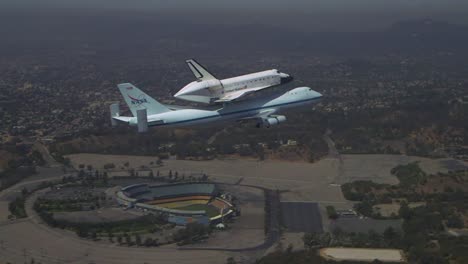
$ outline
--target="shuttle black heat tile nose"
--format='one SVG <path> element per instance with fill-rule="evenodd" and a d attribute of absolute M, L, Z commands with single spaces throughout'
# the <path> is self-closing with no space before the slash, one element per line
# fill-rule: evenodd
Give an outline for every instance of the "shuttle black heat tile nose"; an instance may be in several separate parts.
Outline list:
<path fill-rule="evenodd" d="M 294 79 L 292 76 L 287 76 L 289 77 L 285 77 L 281 78 L 281 84 L 284 84 L 290 82 Z"/>

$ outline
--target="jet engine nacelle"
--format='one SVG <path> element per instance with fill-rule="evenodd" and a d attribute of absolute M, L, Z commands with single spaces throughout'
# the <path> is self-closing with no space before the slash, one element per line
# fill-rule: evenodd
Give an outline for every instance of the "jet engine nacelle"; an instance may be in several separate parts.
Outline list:
<path fill-rule="evenodd" d="M 277 116 L 271 117 L 263 119 L 262 124 L 263 122 L 263 126 L 269 128 L 271 126 L 273 126 L 285 121 L 286 121 L 286 117 L 281 115 L 279 115 Z"/>

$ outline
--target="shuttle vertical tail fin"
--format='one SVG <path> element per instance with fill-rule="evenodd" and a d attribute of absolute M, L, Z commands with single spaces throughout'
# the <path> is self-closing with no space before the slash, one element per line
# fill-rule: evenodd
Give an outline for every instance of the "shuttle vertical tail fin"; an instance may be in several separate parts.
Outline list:
<path fill-rule="evenodd" d="M 171 111 L 171 110 L 154 99 L 133 85 L 129 83 L 123 83 L 117 85 L 122 95 L 130 110 L 135 118 L 137 115 L 137 110 L 143 109 L 147 109 L 147 115 L 152 115 Z"/>
<path fill-rule="evenodd" d="M 218 79 L 214 76 L 200 64 L 197 61 L 193 59 L 188 59 L 190 60 L 186 60 L 186 62 L 188 65 L 190 69 L 198 80 L 205 80 Z"/>

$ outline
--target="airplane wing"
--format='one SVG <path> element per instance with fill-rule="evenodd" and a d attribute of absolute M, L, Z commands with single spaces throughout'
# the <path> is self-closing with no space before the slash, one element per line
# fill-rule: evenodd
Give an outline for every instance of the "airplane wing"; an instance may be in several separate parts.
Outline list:
<path fill-rule="evenodd" d="M 269 109 L 265 109 L 261 111 L 257 114 L 252 116 L 242 118 L 237 120 L 238 121 L 245 121 L 261 119 L 267 118 L 275 113 L 278 110 L 275 108 L 271 108 Z"/>
<path fill-rule="evenodd" d="M 194 59 L 188 59 L 190 60 L 186 60 L 186 62 L 188 65 L 190 69 L 198 80 L 201 81 L 207 80 L 218 79 L 213 75 Z"/>
<path fill-rule="evenodd" d="M 237 122 L 242 123 L 240 124 L 247 123 L 250 121 L 255 121 L 256 123 L 256 127 L 258 128 L 263 127 L 267 127 L 268 128 L 274 125 L 276 125 L 282 122 L 286 121 L 286 117 L 283 115 L 277 115 L 273 114 L 278 110 L 275 108 L 270 108 L 272 109 L 267 109 L 263 110 L 257 114 L 249 117 L 245 117 L 237 120 Z"/>
<path fill-rule="evenodd" d="M 270 86 L 266 86 L 264 87 L 259 87 L 247 89 L 245 89 L 229 93 L 215 101 L 216 102 L 227 102 L 236 100 L 247 95 L 263 89 L 268 87 Z"/>

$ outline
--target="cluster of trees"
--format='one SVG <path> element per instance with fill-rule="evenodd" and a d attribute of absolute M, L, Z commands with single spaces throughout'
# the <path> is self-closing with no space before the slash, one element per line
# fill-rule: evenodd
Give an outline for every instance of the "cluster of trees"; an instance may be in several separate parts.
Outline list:
<path fill-rule="evenodd" d="M 27 215 L 25 209 L 25 196 L 23 195 L 20 197 L 18 197 L 14 200 L 9 203 L 9 210 L 12 216 L 13 216 L 16 218 L 23 218 L 27 217 Z"/>
<path fill-rule="evenodd" d="M 349 200 L 356 201 L 360 202 L 355 204 L 354 209 L 359 213 L 365 216 L 377 218 L 381 217 L 379 214 L 374 212 L 373 206 L 379 203 L 392 203 L 392 194 L 386 192 L 382 193 L 382 190 L 388 190 L 392 188 L 390 185 L 384 184 L 378 184 L 371 181 L 354 181 L 356 182 L 347 183 L 342 185 L 341 188 L 345 198 Z M 375 193 L 373 193 L 377 191 L 380 193 L 377 196 Z"/>
<path fill-rule="evenodd" d="M 93 173 L 93 168 L 88 165 L 87 171 L 82 168 L 78 171 L 78 178 L 81 182 L 82 185 L 90 187 L 105 187 L 109 186 L 109 177 L 107 171 L 101 172 L 95 169 Z"/>
<path fill-rule="evenodd" d="M 303 237 L 304 246 L 308 249 L 315 249 L 325 247 L 337 247 L 378 248 L 399 248 L 403 238 L 402 234 L 396 231 L 391 227 L 389 227 L 381 234 L 372 230 L 367 233 L 351 233 L 345 232 L 339 228 L 334 229 L 332 232 L 322 233 L 306 233 Z"/>
<path fill-rule="evenodd" d="M 399 186 L 405 189 L 411 188 L 415 186 L 420 184 L 424 185 L 427 180 L 427 176 L 425 172 L 420 168 L 418 162 L 414 162 L 404 165 L 399 165 L 392 169 L 391 173 L 397 177 L 400 181 Z"/>
<path fill-rule="evenodd" d="M 447 236 L 444 231 L 443 218 L 439 211 L 431 204 L 414 208 L 409 208 L 406 204 L 402 204 L 400 211 L 400 215 L 404 220 L 403 226 L 404 236 L 399 247 L 407 252 L 409 261 L 416 263 L 450 263 L 450 256 L 454 253 L 453 251 L 447 254 L 445 254 L 437 248 L 434 244 L 442 240 Z M 468 246 L 468 242 L 464 246 Z"/>
<path fill-rule="evenodd" d="M 74 230 L 78 236 L 85 238 L 96 239 L 101 236 L 108 236 L 109 238 L 131 233 L 153 233 L 159 231 L 161 226 L 167 224 L 167 219 L 165 216 L 158 214 L 159 215 L 152 214 L 139 217 L 134 219 L 126 220 L 93 223 L 73 222 L 65 220 L 58 220 L 54 218 L 53 213 L 43 209 L 37 203 L 33 206 L 43 221 L 49 225 L 57 228 Z"/>
<path fill-rule="evenodd" d="M 352 201 L 361 201 L 372 198 L 374 196 L 373 192 L 382 190 L 390 186 L 386 184 L 381 184 L 375 183 L 371 181 L 353 181 L 355 182 L 346 183 L 341 186 L 341 189 L 345 198 Z"/>
<path fill-rule="evenodd" d="M 9 210 L 11 214 L 11 217 L 19 218 L 23 218 L 27 217 L 27 215 L 25 209 L 25 202 L 28 195 L 34 191 L 40 189 L 48 187 L 51 185 L 50 182 L 45 181 L 47 182 L 43 182 L 36 187 L 35 186 L 34 190 L 29 191 L 27 188 L 23 188 L 20 196 L 15 198 L 13 201 L 9 202 Z"/>
<path fill-rule="evenodd" d="M 38 210 L 46 210 L 50 212 L 62 212 L 81 211 L 86 208 L 89 210 L 93 210 L 100 207 L 99 199 L 97 196 L 92 198 L 74 199 L 70 199 L 52 200 L 48 199 L 38 198 L 37 202 L 38 204 L 37 206 Z"/>
<path fill-rule="evenodd" d="M 178 171 L 175 171 L 169 170 L 167 177 L 167 180 L 170 182 L 184 182 L 186 181 L 191 182 L 195 181 L 196 182 L 204 182 L 208 181 L 209 177 L 208 175 L 204 173 L 197 176 L 189 175 L 190 176 L 185 176 L 185 174 L 180 175 Z M 159 169 L 157 172 L 157 177 L 159 177 Z M 151 174 L 150 177 L 151 179 Z"/>
<path fill-rule="evenodd" d="M 335 207 L 330 205 L 331 206 L 326 206 L 326 210 L 327 212 L 328 218 L 333 219 L 337 219 L 339 216 L 335 209 Z"/>
<path fill-rule="evenodd" d="M 452 237 L 446 233 L 445 228 L 464 228 L 464 218 L 463 214 L 468 208 L 466 204 L 468 193 L 459 188 L 455 190 L 446 187 L 443 192 L 436 191 L 428 193 L 413 191 L 419 187 L 427 183 L 429 178 L 419 167 L 417 163 L 410 164 L 396 167 L 392 171 L 400 180 L 400 184 L 395 186 L 380 185 L 369 182 L 356 182 L 343 185 L 342 188 L 346 198 L 360 201 L 355 208 L 362 214 L 375 217 L 372 206 L 390 199 L 400 200 L 400 208 L 398 214 L 403 220 L 403 234 L 396 235 L 386 231 L 382 237 L 386 242 L 391 241 L 387 245 L 402 249 L 406 252 L 411 263 L 465 263 L 468 258 L 468 252 L 459 249 L 468 247 L 468 239 Z M 430 177 L 440 177 L 441 184 L 447 176 L 462 184 L 464 180 L 464 172 L 435 175 Z M 375 235 L 365 239 L 361 234 L 351 239 L 352 246 L 359 245 L 358 241 L 375 241 Z M 424 201 L 424 205 L 412 208 L 407 204 L 412 201 Z M 310 245 L 318 244 L 319 239 L 315 236 L 313 240 L 308 238 Z M 454 240 L 461 244 L 454 245 Z M 371 246 L 377 246 L 373 242 Z M 394 238 L 389 240 L 390 236 Z"/>
<path fill-rule="evenodd" d="M 374 211 L 373 206 L 383 203 L 391 203 L 395 200 L 401 200 L 411 202 L 428 201 L 426 200 L 437 201 L 449 201 L 454 202 L 458 200 L 462 200 L 464 196 L 463 191 L 460 190 L 454 191 L 447 187 L 444 193 L 434 193 L 414 192 L 415 188 L 426 184 L 428 177 L 424 171 L 419 166 L 418 162 L 414 162 L 406 165 L 400 165 L 395 167 L 391 171 L 400 181 L 399 185 L 378 184 L 371 181 L 357 181 L 344 184 L 340 187 L 346 199 L 354 201 L 360 201 L 355 206 L 356 211 L 365 216 L 376 218 L 381 218 L 382 216 Z M 444 175 L 437 175 L 441 177 Z"/>
<path fill-rule="evenodd" d="M 132 236 L 127 233 L 123 234 L 124 235 L 119 234 L 114 236 L 114 234 L 109 232 L 108 237 L 109 241 L 112 243 L 116 242 L 120 245 L 135 246 L 133 245 L 139 246 L 152 247 L 156 247 L 160 245 L 159 240 L 156 238 L 146 237 L 148 238 L 143 239 L 140 234 L 134 234 L 132 240 Z M 115 241 L 114 239 L 115 236 Z"/>

